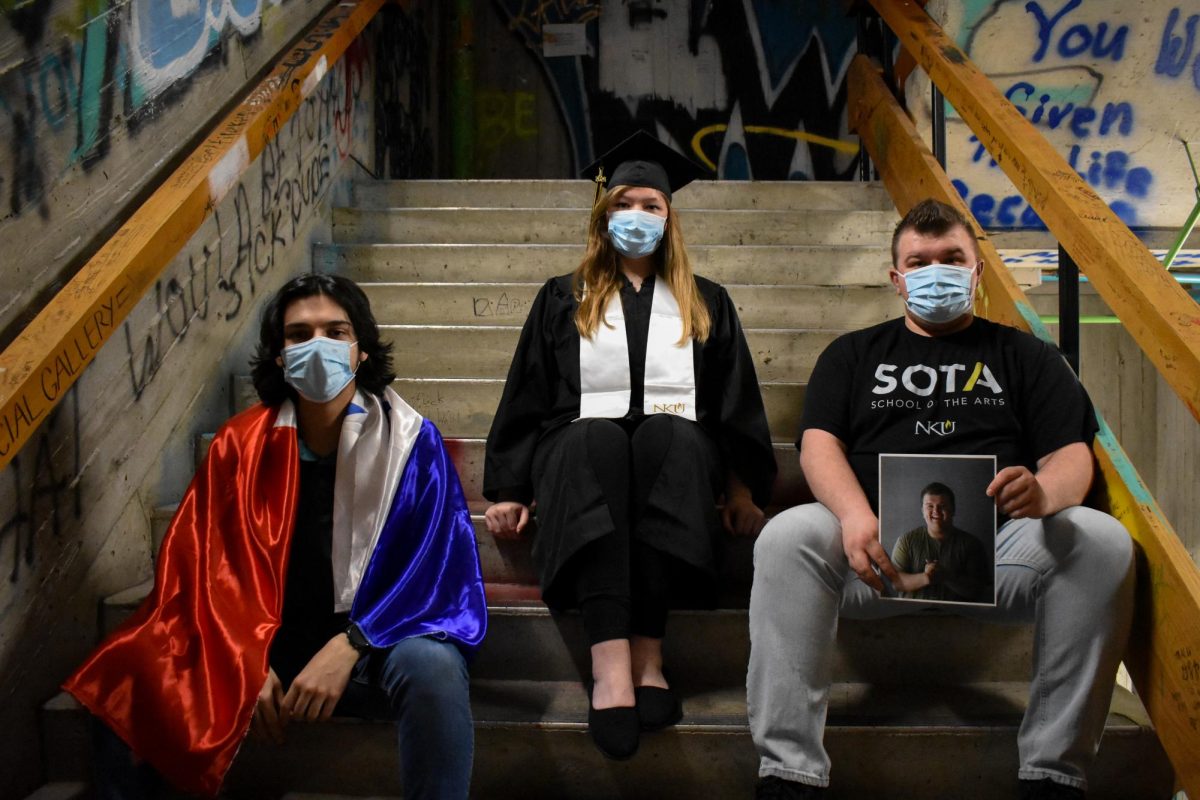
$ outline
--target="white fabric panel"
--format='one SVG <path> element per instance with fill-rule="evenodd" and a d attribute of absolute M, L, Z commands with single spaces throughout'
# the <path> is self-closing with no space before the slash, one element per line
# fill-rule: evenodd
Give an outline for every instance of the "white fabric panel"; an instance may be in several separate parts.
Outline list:
<path fill-rule="evenodd" d="M 382 400 L 373 394 L 357 391 L 352 402 L 366 411 L 348 413 L 343 421 L 338 450 L 334 497 L 332 562 L 334 581 L 335 612 L 349 611 L 391 506 L 394 495 L 413 446 L 420 432 L 423 418 L 388 387 L 383 398 L 390 407 L 385 415 Z"/>
<path fill-rule="evenodd" d="M 644 386 L 644 414 L 665 413 L 675 414 L 696 422 L 695 393 L 695 374 L 693 356 L 693 340 L 689 337 L 682 345 L 678 344 L 683 332 L 683 323 L 677 302 L 664 280 L 655 280 L 647 345 Z"/>
<path fill-rule="evenodd" d="M 591 339 L 580 337 L 580 418 L 620 418 L 625 416 L 629 408 L 631 392 L 628 346 L 622 302 L 618 291 L 610 300 L 601 323 Z"/>
<path fill-rule="evenodd" d="M 655 279 L 647 344 L 643 413 L 672 413 L 696 421 L 693 342 L 690 338 L 681 346 L 677 344 L 682 335 L 682 319 L 678 305 L 665 280 L 661 278 Z M 580 418 L 622 418 L 628 413 L 631 393 L 629 358 L 624 315 L 620 295 L 615 294 L 606 308 L 604 321 L 590 340 L 580 336 Z"/>

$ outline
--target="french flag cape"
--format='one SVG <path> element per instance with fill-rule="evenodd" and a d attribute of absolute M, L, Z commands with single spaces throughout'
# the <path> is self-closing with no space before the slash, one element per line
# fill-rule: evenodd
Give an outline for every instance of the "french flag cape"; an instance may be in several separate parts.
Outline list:
<path fill-rule="evenodd" d="M 298 445 L 294 406 L 287 401 L 275 408 L 259 405 L 230 419 L 219 431 L 172 521 L 160 552 L 154 589 L 130 619 L 108 637 L 63 687 L 179 789 L 214 796 L 248 731 L 258 693 L 267 678 L 269 647 L 281 621 L 290 540 L 294 525 L 299 483 Z M 469 656 L 480 645 L 486 631 L 486 606 L 473 528 L 459 480 L 435 426 L 420 416 L 389 388 L 382 397 L 357 391 L 344 419 L 338 449 L 335 484 L 333 557 L 336 610 L 347 610 L 373 646 L 387 647 L 409 637 L 429 636 L 451 641 Z"/>

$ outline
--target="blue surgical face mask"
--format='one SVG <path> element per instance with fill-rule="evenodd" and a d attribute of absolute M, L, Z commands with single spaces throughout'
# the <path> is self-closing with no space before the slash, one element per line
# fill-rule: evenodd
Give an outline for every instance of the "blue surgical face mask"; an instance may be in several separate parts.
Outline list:
<path fill-rule="evenodd" d="M 908 296 L 906 301 L 909 311 L 922 320 L 936 324 L 951 322 L 971 310 L 973 300 L 972 281 L 974 270 L 970 268 L 939 264 L 932 264 L 903 274 Z"/>
<path fill-rule="evenodd" d="M 306 341 L 283 348 L 282 355 L 285 380 L 303 397 L 313 402 L 324 403 L 333 399 L 355 378 L 355 372 L 351 366 L 351 346 L 357 342 L 340 341 L 322 337 L 314 337 Z"/>
<path fill-rule="evenodd" d="M 611 241 L 619 253 L 629 258 L 639 258 L 647 256 L 655 252 L 662 238 L 666 222 L 666 218 L 642 211 L 626 209 L 613 212 L 608 218 L 608 230 Z"/>

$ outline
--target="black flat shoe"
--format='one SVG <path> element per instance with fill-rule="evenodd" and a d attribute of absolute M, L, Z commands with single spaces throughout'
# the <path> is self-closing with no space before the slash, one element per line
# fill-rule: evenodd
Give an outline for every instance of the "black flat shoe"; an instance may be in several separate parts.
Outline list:
<path fill-rule="evenodd" d="M 594 744 L 601 753 L 609 759 L 621 761 L 630 759 L 638 751 L 640 729 L 637 709 L 630 707 L 617 707 L 598 710 L 591 706 L 589 698 L 588 729 Z"/>
<path fill-rule="evenodd" d="M 657 731 L 677 724 L 683 717 L 682 706 L 677 696 L 670 689 L 651 686 L 635 687 L 636 708 L 640 726 L 642 731 Z"/>

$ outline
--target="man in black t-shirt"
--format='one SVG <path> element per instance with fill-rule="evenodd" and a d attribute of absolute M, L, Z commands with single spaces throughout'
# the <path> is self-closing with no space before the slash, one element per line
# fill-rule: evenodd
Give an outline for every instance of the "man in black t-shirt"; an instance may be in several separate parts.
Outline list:
<path fill-rule="evenodd" d="M 887 453 L 995 455 L 999 472 L 986 491 L 995 500 L 1001 524 L 996 543 L 997 606 L 965 610 L 978 619 L 1034 622 L 1038 629 L 1029 705 L 1018 738 L 1021 798 L 1086 796 L 1086 770 L 1095 755 L 1106 718 L 1117 666 L 1128 634 L 1132 605 L 1132 546 L 1128 534 L 1112 516 L 1080 506 L 1093 479 L 1091 443 L 1098 426 L 1087 394 L 1055 348 L 1021 331 L 972 316 L 972 302 L 983 267 L 968 224 L 953 208 L 929 199 L 911 209 L 893 235 L 891 280 L 907 309 L 904 317 L 839 337 L 820 357 L 809 381 L 798 446 L 804 475 L 818 502 L 790 509 L 771 520 L 757 540 L 750 612 L 751 642 L 748 695 L 751 731 L 760 756 L 760 797 L 819 797 L 829 783 L 830 761 L 822 743 L 837 616 L 876 617 L 911 612 L 914 605 L 880 599 L 881 573 L 895 584 L 900 577 L 878 538 L 877 455 Z"/>

